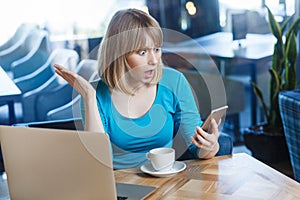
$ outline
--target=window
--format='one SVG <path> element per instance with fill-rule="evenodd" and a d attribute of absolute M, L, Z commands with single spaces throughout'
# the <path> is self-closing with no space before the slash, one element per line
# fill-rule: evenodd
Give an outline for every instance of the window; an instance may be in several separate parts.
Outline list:
<path fill-rule="evenodd" d="M 266 11 L 263 7 L 263 0 L 242 0 L 244 1 L 236 0 L 219 0 L 220 14 L 220 23 L 221 27 L 226 29 L 228 14 L 228 12 L 231 12 L 241 10 L 256 10 L 263 15 L 264 13 L 266 16 Z M 270 8 L 272 12 L 276 17 L 279 22 L 283 21 L 287 16 L 292 16 L 295 12 L 295 0 L 264 0 L 265 4 L 266 5 Z"/>
<path fill-rule="evenodd" d="M 104 32 L 108 22 L 115 11 L 122 8 L 133 7 L 141 9 L 144 9 L 145 4 L 145 0 L 87 0 L 83 1 L 65 0 L 46 0 L 48 1 L 40 0 L 11 0 L 9 1 L 2 1 L 0 4 L 1 10 L 0 15 L 1 21 L 0 19 L 1 33 L 0 44 L 6 41 L 15 31 L 21 23 L 33 23 L 38 25 L 42 28 L 46 28 L 50 31 L 51 35 L 73 34 L 74 32 L 78 34 L 86 34 L 89 36 L 101 36 Z"/>

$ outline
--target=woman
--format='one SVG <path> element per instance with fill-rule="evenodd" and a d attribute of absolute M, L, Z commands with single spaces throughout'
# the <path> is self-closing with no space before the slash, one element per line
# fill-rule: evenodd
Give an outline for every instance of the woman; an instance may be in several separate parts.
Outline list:
<path fill-rule="evenodd" d="M 162 31 L 157 21 L 145 12 L 135 9 L 120 10 L 114 15 L 109 24 L 106 34 L 101 43 L 98 60 L 100 80 L 90 84 L 81 77 L 65 69 L 61 66 L 55 65 L 57 73 L 72 85 L 81 95 L 83 99 L 82 111 L 85 123 L 85 131 L 105 132 L 109 135 L 113 149 L 113 163 L 115 169 L 139 166 L 147 162 L 145 153 L 154 148 L 161 147 L 172 147 L 174 136 L 181 135 L 190 152 L 196 157 L 205 159 L 212 158 L 219 150 L 218 139 L 219 135 L 217 123 L 212 119 L 210 132 L 206 132 L 199 127 L 202 123 L 191 90 L 187 81 L 181 73 L 173 69 L 162 66 L 161 58 L 162 54 L 161 49 L 163 40 Z"/>

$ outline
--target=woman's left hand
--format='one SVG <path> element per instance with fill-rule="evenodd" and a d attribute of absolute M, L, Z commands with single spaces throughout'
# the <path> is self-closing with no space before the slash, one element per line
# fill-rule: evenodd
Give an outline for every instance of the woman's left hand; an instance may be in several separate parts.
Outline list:
<path fill-rule="evenodd" d="M 219 148 L 218 138 L 219 136 L 218 125 L 214 119 L 212 119 L 211 122 L 210 130 L 206 132 L 200 127 L 196 127 L 196 129 L 192 138 L 192 142 L 200 149 L 198 154 L 199 158 L 212 158 L 218 152 Z"/>

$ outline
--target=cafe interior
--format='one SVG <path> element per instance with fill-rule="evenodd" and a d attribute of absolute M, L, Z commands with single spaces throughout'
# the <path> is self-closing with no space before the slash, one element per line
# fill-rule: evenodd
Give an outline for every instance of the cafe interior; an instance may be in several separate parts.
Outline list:
<path fill-rule="evenodd" d="M 119 0 L 105 1 L 87 0 L 83 2 L 63 1 L 56 0 L 45 2 L 34 0 L 12 1 L 2 3 L 1 19 L 0 58 L 0 126 L 70 130 L 83 130 L 80 100 L 80 95 L 64 80 L 55 73 L 53 65 L 57 63 L 78 74 L 90 82 L 98 79 L 98 50 L 110 19 L 117 10 L 128 8 L 135 8 L 145 11 L 155 18 L 162 27 L 164 38 L 162 49 L 162 61 L 164 65 L 182 72 L 189 83 L 203 121 L 207 118 L 212 110 L 224 105 L 229 106 L 219 128 L 220 133 L 230 142 L 230 150 L 228 154 L 205 160 L 184 160 L 186 168 L 168 176 L 155 173 L 145 174 L 142 169 L 115 170 L 114 175 L 117 182 L 152 185 L 156 189 L 145 199 L 210 199 L 300 199 L 300 81 L 299 47 L 300 7 L 299 0 L 149 0 Z M 13 195 L 9 183 L 9 176 L 6 172 L 5 156 L 1 155 L 0 168 L 1 174 L 0 199 L 8 199 Z M 12 18 L 11 9 L 15 14 Z"/>

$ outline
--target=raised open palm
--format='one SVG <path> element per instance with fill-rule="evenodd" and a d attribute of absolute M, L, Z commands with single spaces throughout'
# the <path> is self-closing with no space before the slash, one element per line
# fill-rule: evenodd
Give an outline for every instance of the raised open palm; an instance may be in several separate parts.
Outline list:
<path fill-rule="evenodd" d="M 89 82 L 79 75 L 57 64 L 55 64 L 54 67 L 56 68 L 55 72 L 70 84 L 81 96 L 85 99 L 92 97 L 95 97 L 96 92 L 95 91 L 95 90 Z"/>

